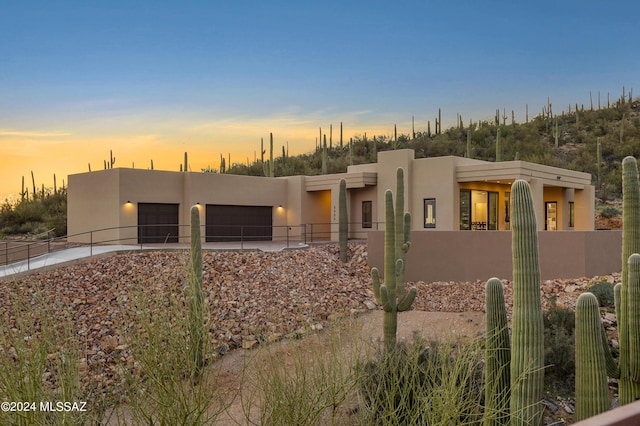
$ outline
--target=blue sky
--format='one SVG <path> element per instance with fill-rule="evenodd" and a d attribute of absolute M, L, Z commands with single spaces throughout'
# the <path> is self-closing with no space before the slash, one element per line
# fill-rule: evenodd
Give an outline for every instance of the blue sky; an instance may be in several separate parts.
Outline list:
<path fill-rule="evenodd" d="M 411 131 L 411 116 L 415 116 L 417 130 L 423 130 L 441 107 L 445 126 L 453 123 L 459 112 L 466 121 L 491 118 L 496 108 L 516 111 L 516 119 L 523 122 L 526 103 L 532 116 L 551 98 L 556 113 L 574 103 L 589 103 L 589 93 L 619 97 L 623 86 L 640 90 L 640 49 L 638 45 L 640 4 L 629 1 L 599 2 L 577 1 L 474 1 L 173 1 L 0 1 L 0 191 L 0 197 L 19 190 L 20 178 L 34 170 L 37 182 L 51 186 L 53 172 L 65 180 L 67 174 L 99 169 L 112 148 L 120 167 L 147 167 L 152 158 L 156 168 L 177 170 L 185 150 L 189 152 L 193 170 L 210 165 L 217 168 L 220 152 L 238 161 L 252 160 L 261 140 L 273 132 L 277 146 L 288 142 L 293 154 L 312 150 L 319 130 L 344 123 L 345 138 L 358 134 L 391 134 L 395 123 L 403 134 Z"/>

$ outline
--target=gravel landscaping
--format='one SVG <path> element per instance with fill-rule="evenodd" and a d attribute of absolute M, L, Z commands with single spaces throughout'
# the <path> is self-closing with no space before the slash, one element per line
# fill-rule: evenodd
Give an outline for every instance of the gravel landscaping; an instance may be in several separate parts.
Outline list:
<path fill-rule="evenodd" d="M 337 244 L 311 246 L 307 249 L 265 253 L 257 251 L 208 251 L 203 253 L 204 288 L 211 321 L 208 328 L 210 341 L 215 349 L 209 357 L 242 347 L 249 349 L 261 343 L 299 335 L 326 327 L 332 320 L 379 309 L 374 300 L 365 244 L 355 243 L 349 245 L 349 262 L 340 263 Z M 182 301 L 188 255 L 187 251 L 149 251 L 109 256 L 22 277 L 0 281 L 0 316 L 7 332 L 15 328 L 15 304 L 8 289 L 24 289 L 28 295 L 34 317 L 38 317 L 39 301 L 46 301 L 46 305 L 58 318 L 71 320 L 75 333 L 84 339 L 86 351 L 80 366 L 83 387 L 91 390 L 94 395 L 113 396 L 118 394 L 122 379 L 118 369 L 135 364 L 125 337 L 126 331 L 137 327 L 135 313 L 138 308 L 134 290 L 148 294 L 177 294 Z M 419 289 L 412 310 L 436 312 L 484 312 L 484 281 L 469 282 L 407 283 Z M 613 276 L 544 281 L 542 285 L 544 300 L 552 296 L 563 306 L 574 307 L 577 296 L 598 280 L 619 281 L 619 274 Z M 511 283 L 504 280 L 506 304 L 511 305 Z"/>

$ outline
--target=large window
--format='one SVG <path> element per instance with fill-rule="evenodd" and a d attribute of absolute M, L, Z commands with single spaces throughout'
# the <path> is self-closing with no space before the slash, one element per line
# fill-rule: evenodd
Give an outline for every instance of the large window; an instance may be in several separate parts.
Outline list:
<path fill-rule="evenodd" d="M 463 189 L 460 192 L 460 230 L 497 230 L 499 221 L 499 207 L 498 203 L 499 195 L 497 192 Z"/>
<path fill-rule="evenodd" d="M 362 204 L 362 227 L 365 228 L 372 228 L 372 224 L 373 220 L 372 215 L 372 201 L 363 201 Z"/>
<path fill-rule="evenodd" d="M 424 228 L 436 228 L 436 198 L 429 198 L 424 200 Z"/>

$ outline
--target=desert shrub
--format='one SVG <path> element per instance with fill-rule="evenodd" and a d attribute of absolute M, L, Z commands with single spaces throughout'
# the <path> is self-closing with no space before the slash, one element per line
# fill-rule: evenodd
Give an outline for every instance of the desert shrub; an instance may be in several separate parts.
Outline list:
<path fill-rule="evenodd" d="M 1 305 L 10 307 L 3 315 L 4 326 L 0 334 L 0 400 L 27 403 L 28 408 L 15 411 L 3 410 L 0 414 L 0 425 L 78 425 L 98 423 L 105 409 L 98 397 L 81 386 L 79 366 L 84 355 L 82 349 L 86 343 L 74 330 L 72 320 L 57 309 L 56 303 L 38 290 L 34 283 L 24 283 L 17 285 L 7 282 L 2 290 Z M 86 402 L 86 411 L 53 411 L 42 409 L 40 404 L 49 401 L 74 402 Z"/>
<path fill-rule="evenodd" d="M 622 212 L 618 209 L 615 207 L 611 206 L 607 206 L 601 210 L 600 215 L 604 218 L 611 218 L 620 215 Z"/>
<path fill-rule="evenodd" d="M 286 346 L 266 344 L 257 350 L 251 360 L 251 366 L 244 367 L 242 387 L 246 391 L 241 394 L 243 409 L 247 424 L 290 425 L 344 424 L 349 423 L 349 413 L 343 406 L 356 387 L 356 361 L 362 354 L 362 348 L 359 342 L 350 342 L 348 351 L 343 330 L 336 324 L 323 334 L 307 336 L 304 341 L 288 341 Z"/>
<path fill-rule="evenodd" d="M 587 291 L 595 295 L 601 307 L 614 307 L 614 293 L 613 286 L 610 282 L 606 281 L 600 281 L 590 287 Z"/>
<path fill-rule="evenodd" d="M 122 365 L 125 387 L 123 396 L 128 400 L 128 406 L 117 407 L 112 416 L 120 421 L 130 416 L 136 424 L 178 424 L 203 425 L 214 424 L 217 417 L 225 408 L 221 396 L 222 390 L 218 385 L 219 374 L 214 364 L 205 368 L 197 380 L 190 379 L 192 368 L 192 359 L 189 351 L 190 343 L 190 327 L 187 303 L 185 297 L 189 289 L 184 289 L 182 295 L 178 289 L 165 287 L 170 278 L 166 282 L 149 286 L 136 281 L 132 283 L 133 293 L 131 298 L 134 308 L 132 323 L 140 326 L 127 329 L 124 338 L 135 360 L 133 368 L 129 365 Z M 205 338 L 205 353 L 213 353 Z M 209 313 L 205 310 L 205 323 L 209 323 Z M 212 359 L 205 359 L 205 363 L 209 363 Z"/>
<path fill-rule="evenodd" d="M 575 313 L 570 309 L 558 306 L 553 299 L 550 306 L 543 316 L 544 328 L 544 338 L 545 364 L 547 367 L 545 371 L 545 381 L 549 384 L 556 387 L 560 387 L 564 390 L 569 391 L 574 388 L 573 384 L 575 379 L 575 341 L 574 337 L 575 323 Z"/>
<path fill-rule="evenodd" d="M 433 341 L 428 344 L 419 338 L 410 344 L 399 343 L 394 350 L 388 353 L 380 350 L 372 360 L 359 364 L 358 387 L 364 409 L 363 420 L 365 424 L 399 425 L 404 424 L 463 424 L 479 422 L 481 418 L 484 393 L 482 369 L 482 353 L 479 341 L 465 343 L 443 342 Z"/>

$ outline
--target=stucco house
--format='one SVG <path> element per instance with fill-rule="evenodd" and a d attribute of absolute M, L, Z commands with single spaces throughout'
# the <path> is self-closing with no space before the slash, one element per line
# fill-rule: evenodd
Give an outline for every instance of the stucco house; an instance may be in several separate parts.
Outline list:
<path fill-rule="evenodd" d="M 432 281 L 488 279 L 491 275 L 509 279 L 511 275 L 510 188 L 515 179 L 527 179 L 532 190 L 537 219 L 541 273 L 543 278 L 569 278 L 606 274 L 620 270 L 621 231 L 594 231 L 595 190 L 589 174 L 520 161 L 491 162 L 450 156 L 416 159 L 413 150 L 378 152 L 378 163 L 350 166 L 346 173 L 316 176 L 298 176 L 271 178 L 208 173 L 178 172 L 121 168 L 70 175 L 68 179 L 68 238 L 69 242 L 127 244 L 188 242 L 191 206 L 199 206 L 204 242 L 262 240 L 311 242 L 338 240 L 338 204 L 340 179 L 346 179 L 350 238 L 367 239 L 369 265 L 383 268 L 384 194 L 387 189 L 396 190 L 396 170 L 402 166 L 405 178 L 405 210 L 412 213 L 411 249 L 407 255 L 406 279 Z"/>
<path fill-rule="evenodd" d="M 413 216 L 412 231 L 453 231 L 508 230 L 510 186 L 515 179 L 526 179 L 531 185 L 540 230 L 594 230 L 594 188 L 589 174 L 520 161 L 490 162 L 451 156 L 416 159 L 412 149 L 378 152 L 378 163 L 350 166 L 346 173 L 316 176 L 298 176 L 271 178 L 209 173 L 181 172 L 120 168 L 70 175 L 68 181 L 68 228 L 70 241 L 89 242 L 89 238 L 115 243 L 174 242 L 188 234 L 190 206 L 199 205 L 207 241 L 225 241 L 237 239 L 278 239 L 287 236 L 294 239 L 337 240 L 337 211 L 339 181 L 346 179 L 351 238 L 366 238 L 367 231 L 376 230 L 384 219 L 384 191 L 396 188 L 396 169 L 402 166 L 405 176 L 405 207 Z M 91 236 L 87 232 L 101 230 Z"/>

